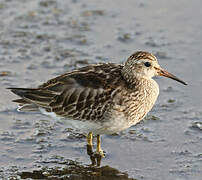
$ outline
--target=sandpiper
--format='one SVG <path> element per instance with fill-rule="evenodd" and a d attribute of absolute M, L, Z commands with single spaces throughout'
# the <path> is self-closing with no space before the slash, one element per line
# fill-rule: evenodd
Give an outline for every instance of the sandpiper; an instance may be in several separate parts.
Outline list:
<path fill-rule="evenodd" d="M 103 153 L 101 146 L 100 135 L 105 134 L 111 134 L 119 132 L 128 128 L 140 122 L 152 108 L 159 94 L 159 87 L 155 80 L 151 78 L 155 76 L 164 76 L 175 80 L 185 85 L 186 83 L 160 67 L 155 56 L 150 53 L 142 51 L 138 51 L 131 55 L 126 61 L 124 65 L 111 63 L 91 65 L 64 74 L 50 80 L 36 88 L 9 88 L 14 93 L 22 98 L 13 101 L 19 103 L 18 111 L 39 111 L 43 114 L 59 119 L 63 119 L 70 125 L 86 133 L 87 133 L 87 147 L 89 147 L 92 152 L 92 142 L 93 134 L 97 135 L 97 146 L 95 154 L 97 154 L 103 157 Z"/>

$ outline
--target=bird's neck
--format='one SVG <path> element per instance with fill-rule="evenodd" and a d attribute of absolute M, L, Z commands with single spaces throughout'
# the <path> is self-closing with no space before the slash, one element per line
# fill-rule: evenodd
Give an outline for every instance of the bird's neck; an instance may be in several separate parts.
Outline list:
<path fill-rule="evenodd" d="M 139 86 L 140 88 L 141 84 L 143 84 L 148 82 L 152 82 L 155 81 L 151 78 L 138 73 L 133 73 L 131 69 L 126 69 L 124 66 L 121 72 L 124 79 L 130 87 L 136 86 L 135 87 Z"/>
<path fill-rule="evenodd" d="M 130 85 L 136 84 L 135 83 L 135 79 L 136 79 L 131 69 L 126 67 L 127 66 L 123 66 L 122 71 L 121 69 L 121 73 L 122 75 L 124 80 Z"/>
<path fill-rule="evenodd" d="M 154 104 L 158 96 L 159 92 L 159 87 L 156 81 L 150 78 L 138 77 L 136 77 L 132 84 L 129 86 L 130 90 L 129 92 L 127 88 L 128 95 L 129 98 L 125 100 L 131 99 L 130 100 L 129 102 L 126 102 L 128 109 L 127 111 L 129 115 L 129 122 L 133 125 L 137 123 L 144 118 L 146 114 L 150 111 Z"/>

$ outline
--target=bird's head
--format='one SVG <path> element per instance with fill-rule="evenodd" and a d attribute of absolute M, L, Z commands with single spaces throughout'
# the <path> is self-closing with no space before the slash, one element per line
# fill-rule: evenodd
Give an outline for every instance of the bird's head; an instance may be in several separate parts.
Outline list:
<path fill-rule="evenodd" d="M 179 82 L 185 85 L 187 85 L 186 83 L 178 78 L 174 75 L 168 72 L 162 68 L 159 65 L 156 57 L 150 53 L 141 51 L 138 51 L 130 56 L 125 63 L 122 72 L 126 79 L 127 79 L 132 82 L 134 78 L 145 78 L 150 79 L 155 76 L 164 76 L 170 78 Z"/>

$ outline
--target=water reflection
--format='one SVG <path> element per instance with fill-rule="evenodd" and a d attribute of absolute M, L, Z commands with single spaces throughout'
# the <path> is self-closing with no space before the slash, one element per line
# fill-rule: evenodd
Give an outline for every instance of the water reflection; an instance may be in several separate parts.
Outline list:
<path fill-rule="evenodd" d="M 61 167 L 55 166 L 56 167 L 47 168 L 49 167 L 44 167 L 38 170 L 35 170 L 31 172 L 25 171 L 20 173 L 20 178 L 24 179 L 28 178 L 37 179 L 58 179 L 79 180 L 87 180 L 91 179 L 96 180 L 136 180 L 132 178 L 129 178 L 127 173 L 123 172 L 121 172 L 118 170 L 112 167 L 108 166 L 99 167 L 86 165 L 82 165 L 82 164 L 76 161 L 70 160 L 65 160 L 65 166 Z"/>

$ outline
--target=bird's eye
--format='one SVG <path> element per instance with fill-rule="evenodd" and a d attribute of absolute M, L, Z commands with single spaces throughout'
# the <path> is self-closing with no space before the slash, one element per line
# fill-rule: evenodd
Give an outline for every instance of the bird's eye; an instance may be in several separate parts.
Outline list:
<path fill-rule="evenodd" d="M 151 65 L 151 63 L 149 62 L 145 62 L 144 64 L 146 67 L 150 67 Z"/>

